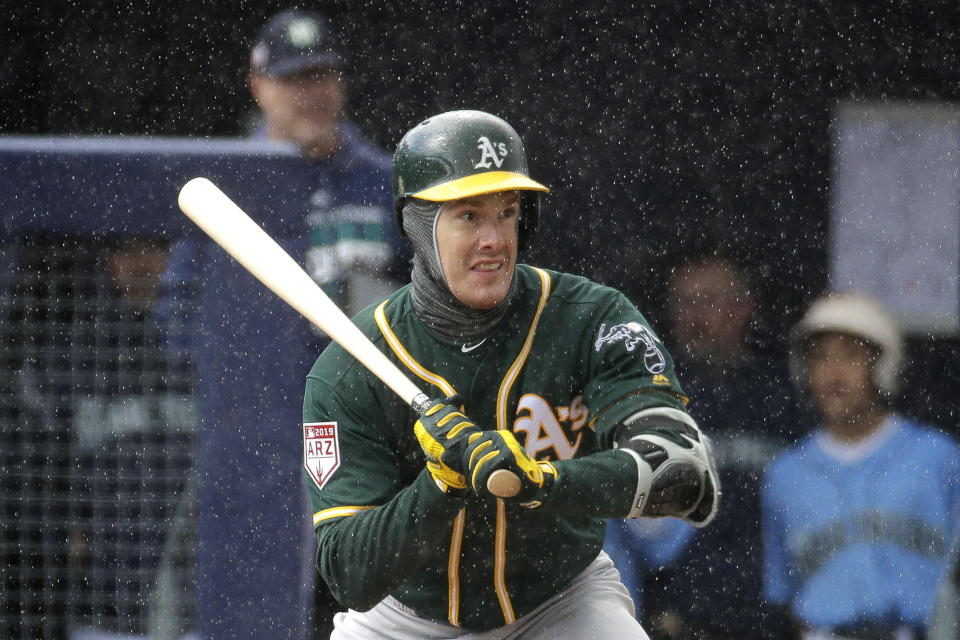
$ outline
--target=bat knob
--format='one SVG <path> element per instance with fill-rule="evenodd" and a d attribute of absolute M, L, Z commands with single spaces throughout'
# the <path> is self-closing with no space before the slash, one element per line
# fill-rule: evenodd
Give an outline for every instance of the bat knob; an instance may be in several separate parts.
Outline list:
<path fill-rule="evenodd" d="M 492 494 L 501 498 L 509 498 L 514 496 L 520 491 L 521 485 L 521 479 L 514 473 L 505 469 L 500 469 L 492 472 L 487 481 L 487 490 Z"/>
<path fill-rule="evenodd" d="M 427 395 L 423 393 L 419 393 L 411 400 L 410 405 L 418 415 L 422 416 L 433 403 Z"/>

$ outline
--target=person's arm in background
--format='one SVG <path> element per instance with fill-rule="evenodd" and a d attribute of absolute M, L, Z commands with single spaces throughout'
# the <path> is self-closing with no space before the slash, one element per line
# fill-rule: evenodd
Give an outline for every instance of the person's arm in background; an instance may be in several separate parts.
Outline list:
<path fill-rule="evenodd" d="M 649 572 L 668 565 L 680 555 L 688 546 L 696 530 L 688 524 L 673 518 L 642 518 L 640 519 L 610 519 L 607 523 L 607 530 L 603 549 L 611 558 L 620 573 L 621 580 L 627 588 L 634 602 L 637 620 L 641 618 L 642 612 L 644 578 Z"/>
<path fill-rule="evenodd" d="M 952 531 L 953 542 L 945 571 L 936 592 L 936 601 L 928 625 L 927 633 L 928 640 L 960 640 L 960 462 L 954 457 L 952 461 L 947 462 L 948 469 L 946 473 L 949 478 L 944 482 L 948 492 L 948 502 L 953 508 L 951 520 L 954 524 Z"/>
<path fill-rule="evenodd" d="M 771 626 L 793 633 L 793 637 L 800 637 L 799 628 L 790 611 L 792 600 L 798 588 L 787 554 L 785 543 L 785 532 L 782 526 L 783 519 L 780 513 L 776 496 L 777 479 L 775 465 L 770 465 L 761 482 L 761 530 L 763 554 L 763 582 L 762 595 L 768 608 Z"/>
<path fill-rule="evenodd" d="M 927 629 L 927 640 L 960 640 L 960 536 L 957 536 L 953 544 L 947 570 L 937 590 L 934 608 Z"/>
<path fill-rule="evenodd" d="M 154 314 L 162 347 L 170 356 L 192 355 L 195 337 L 197 333 L 195 307 L 197 295 L 200 248 L 198 241 L 191 238 L 181 238 L 171 242 L 165 267 L 161 275 L 158 296 L 154 304 Z"/>

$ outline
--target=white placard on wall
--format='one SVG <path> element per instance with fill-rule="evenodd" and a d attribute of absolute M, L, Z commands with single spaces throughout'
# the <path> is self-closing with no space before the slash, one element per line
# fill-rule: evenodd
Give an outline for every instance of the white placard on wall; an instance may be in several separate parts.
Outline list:
<path fill-rule="evenodd" d="M 836 110 L 833 126 L 833 180 L 830 225 L 830 283 L 833 290 L 859 290 L 879 297 L 898 318 L 906 331 L 916 334 L 956 334 L 960 328 L 960 106 L 940 103 L 859 103 L 842 105 Z"/>

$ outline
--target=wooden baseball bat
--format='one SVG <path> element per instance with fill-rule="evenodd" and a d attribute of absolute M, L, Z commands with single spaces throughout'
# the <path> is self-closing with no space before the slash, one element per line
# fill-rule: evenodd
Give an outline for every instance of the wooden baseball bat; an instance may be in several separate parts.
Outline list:
<path fill-rule="evenodd" d="M 417 412 L 420 416 L 430 407 L 431 401 L 385 354 L 378 349 L 322 290 L 291 256 L 210 180 L 200 177 L 188 181 L 179 192 L 178 202 L 180 209 L 219 245 L 267 287 L 346 350 Z M 510 471 L 502 469 L 491 473 L 486 488 L 494 495 L 506 498 L 516 495 L 521 485 L 519 477 Z"/>

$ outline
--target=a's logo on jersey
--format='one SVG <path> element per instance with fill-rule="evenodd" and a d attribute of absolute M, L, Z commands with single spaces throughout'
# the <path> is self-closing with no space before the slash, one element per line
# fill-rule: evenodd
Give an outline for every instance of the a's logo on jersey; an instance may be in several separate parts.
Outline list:
<path fill-rule="evenodd" d="M 491 163 L 498 168 L 502 166 L 504 159 L 508 153 L 505 143 L 493 143 L 485 136 L 479 136 L 477 146 L 481 153 L 481 158 L 474 166 L 474 168 L 491 168 Z"/>
<path fill-rule="evenodd" d="M 552 454 L 547 458 L 562 459 L 569 459 L 574 457 L 581 443 L 583 433 L 581 431 L 586 424 L 589 417 L 589 409 L 584 403 L 583 395 L 576 396 L 568 406 L 556 407 L 556 412 L 543 397 L 533 394 L 527 394 L 520 398 L 517 408 L 517 418 L 513 425 L 513 432 L 525 432 L 524 448 L 530 456 L 536 458 L 540 454 L 552 449 Z M 576 434 L 574 442 L 570 443 L 567 433 Z M 569 425 L 564 429 L 563 424 Z"/>
<path fill-rule="evenodd" d="M 304 467 L 318 489 L 322 489 L 333 473 L 340 465 L 340 461 L 337 422 L 324 422 L 322 423 L 304 423 L 303 447 L 304 451 Z"/>
<path fill-rule="evenodd" d="M 647 370 L 654 374 L 662 373 L 666 367 L 666 358 L 657 345 L 662 341 L 648 329 L 638 322 L 629 322 L 613 326 L 607 333 L 605 323 L 601 325 L 595 345 L 595 349 L 598 353 L 603 345 L 616 342 L 622 340 L 627 351 L 633 352 L 639 344 L 644 344 L 644 363 Z"/>

